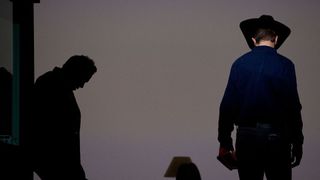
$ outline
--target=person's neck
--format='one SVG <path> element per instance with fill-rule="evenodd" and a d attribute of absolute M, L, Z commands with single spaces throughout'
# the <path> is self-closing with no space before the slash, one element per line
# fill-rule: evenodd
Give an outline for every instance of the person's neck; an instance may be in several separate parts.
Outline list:
<path fill-rule="evenodd" d="M 270 41 L 262 41 L 257 44 L 255 45 L 258 46 L 266 46 L 274 48 L 275 47 L 275 43 Z"/>

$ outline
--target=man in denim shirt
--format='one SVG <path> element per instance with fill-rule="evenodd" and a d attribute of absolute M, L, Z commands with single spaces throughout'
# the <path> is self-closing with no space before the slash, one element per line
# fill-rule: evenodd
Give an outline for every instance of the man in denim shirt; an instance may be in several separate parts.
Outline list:
<path fill-rule="evenodd" d="M 238 171 L 240 180 L 262 180 L 265 174 L 268 180 L 291 180 L 291 168 L 299 165 L 302 157 L 302 147 L 303 141 L 301 111 L 301 106 L 298 95 L 294 64 L 287 58 L 277 53 L 277 49 L 281 46 L 290 33 L 290 29 L 282 23 L 274 20 L 272 16 L 263 15 L 259 18 L 249 19 L 241 22 L 240 27 L 251 50 L 236 60 L 232 66 L 227 86 L 220 107 L 218 139 L 220 143 L 219 156 L 232 152 L 238 163 Z M 236 151 L 234 151 L 231 135 L 235 125 L 237 126 L 236 145 Z"/>

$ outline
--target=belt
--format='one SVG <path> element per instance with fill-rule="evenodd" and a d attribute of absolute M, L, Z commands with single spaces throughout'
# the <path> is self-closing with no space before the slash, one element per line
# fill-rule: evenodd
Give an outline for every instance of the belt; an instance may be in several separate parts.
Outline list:
<path fill-rule="evenodd" d="M 248 123 L 243 124 L 239 124 L 236 126 L 241 127 L 247 128 L 245 127 L 250 128 L 278 128 L 274 125 L 269 123 L 263 123 L 257 122 L 259 123 L 250 123 L 246 124 Z"/>

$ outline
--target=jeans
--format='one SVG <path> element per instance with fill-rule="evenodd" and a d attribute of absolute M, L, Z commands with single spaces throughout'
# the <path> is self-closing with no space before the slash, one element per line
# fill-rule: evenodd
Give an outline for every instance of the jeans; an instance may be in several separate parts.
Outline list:
<path fill-rule="evenodd" d="M 239 165 L 238 172 L 240 180 L 263 180 L 264 174 L 268 180 L 291 180 L 290 148 L 289 143 L 286 142 L 285 138 L 282 137 L 280 131 L 268 125 L 259 125 L 259 124 L 255 127 L 237 127 L 236 150 L 236 154 L 238 161 Z"/>

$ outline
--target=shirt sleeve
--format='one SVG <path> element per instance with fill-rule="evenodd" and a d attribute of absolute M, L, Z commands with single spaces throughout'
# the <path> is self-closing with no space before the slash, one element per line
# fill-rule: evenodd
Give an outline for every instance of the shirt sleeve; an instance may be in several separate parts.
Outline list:
<path fill-rule="evenodd" d="M 294 144 L 303 144 L 304 138 L 302 131 L 303 125 L 301 114 L 301 111 L 302 107 L 299 98 L 297 87 L 297 83 L 294 64 L 291 64 L 287 70 L 286 73 L 286 82 L 285 84 L 287 88 L 284 89 L 286 89 L 284 93 L 285 103 L 285 107 L 287 111 L 288 118 L 287 118 L 285 123 L 287 131 L 287 135 L 289 136 L 289 141 Z"/>
<path fill-rule="evenodd" d="M 225 90 L 223 98 L 220 105 L 219 115 L 218 132 L 218 141 L 220 142 L 220 146 L 221 146 L 229 150 L 233 150 L 233 143 L 232 139 L 231 134 L 234 128 L 234 123 L 237 116 L 239 110 L 238 99 L 238 94 L 236 86 L 236 69 L 234 65 L 233 65 L 230 73 L 229 78 L 226 89 Z"/>

